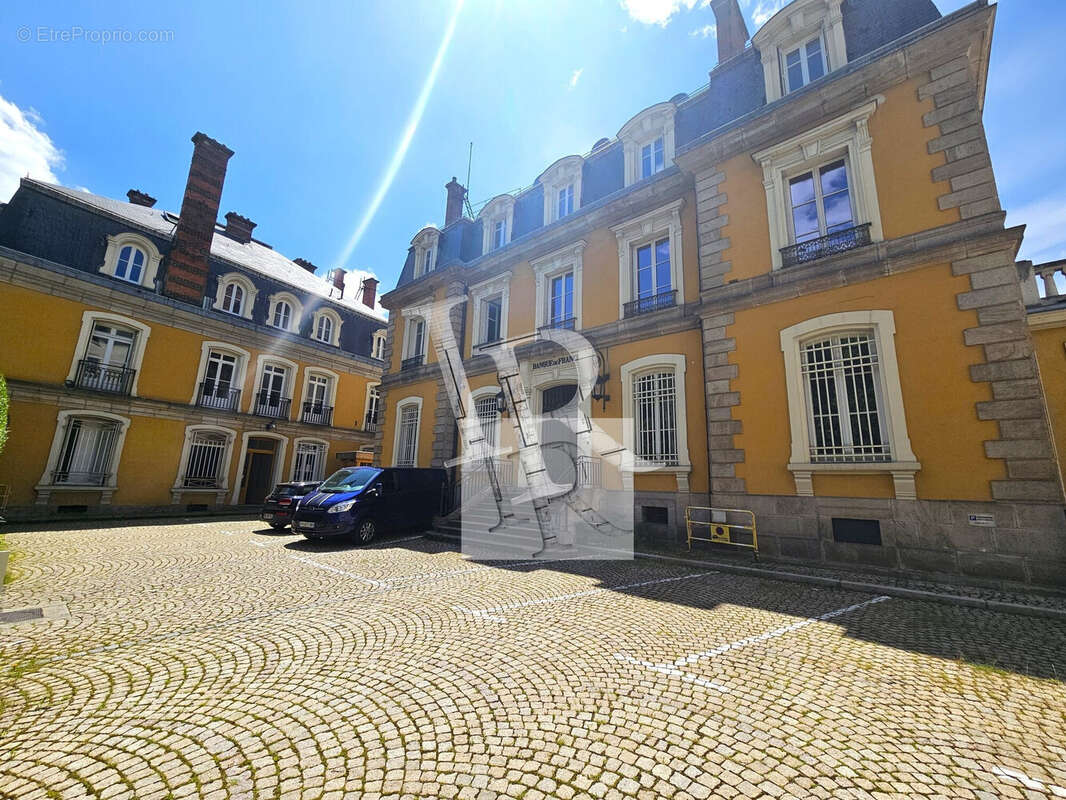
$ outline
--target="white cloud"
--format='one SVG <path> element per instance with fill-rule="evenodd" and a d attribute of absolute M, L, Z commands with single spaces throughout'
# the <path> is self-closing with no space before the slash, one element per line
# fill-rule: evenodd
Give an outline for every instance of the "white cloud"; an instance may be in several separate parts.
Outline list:
<path fill-rule="evenodd" d="M 0 95 L 0 202 L 6 202 L 18 187 L 20 179 L 27 175 L 37 179 L 54 183 L 59 182 L 54 170 L 62 167 L 63 157 L 61 152 L 40 128 L 42 120 L 32 108 L 24 111 Z"/>
<path fill-rule="evenodd" d="M 751 13 L 753 22 L 756 28 L 760 27 L 785 5 L 785 0 L 759 0 L 753 3 L 752 0 L 747 0 L 744 4 L 746 8 L 755 5 Z"/>
<path fill-rule="evenodd" d="M 700 0 L 620 0 L 621 5 L 629 15 L 633 19 L 644 24 L 666 26 L 672 17 L 681 10 L 691 10 Z"/>
<path fill-rule="evenodd" d="M 346 271 L 344 280 L 345 290 L 345 299 L 352 298 L 361 301 L 361 294 L 362 282 L 368 278 L 379 279 L 372 271 L 354 269 Z M 380 298 L 384 291 L 384 287 L 379 284 L 373 311 L 384 320 L 388 317 L 388 311 L 381 305 Z"/>
<path fill-rule="evenodd" d="M 712 24 L 708 24 L 694 30 L 689 34 L 692 36 L 701 38 L 716 37 L 716 25 Z"/>
<path fill-rule="evenodd" d="M 577 85 L 583 72 L 584 67 L 574 70 L 569 80 L 568 85 L 569 89 L 573 90 Z"/>
<path fill-rule="evenodd" d="M 1026 205 L 1009 211 L 1007 221 L 1007 226 L 1026 225 L 1026 230 L 1020 257 L 1038 263 L 1066 257 L 1066 192 L 1043 197 Z"/>

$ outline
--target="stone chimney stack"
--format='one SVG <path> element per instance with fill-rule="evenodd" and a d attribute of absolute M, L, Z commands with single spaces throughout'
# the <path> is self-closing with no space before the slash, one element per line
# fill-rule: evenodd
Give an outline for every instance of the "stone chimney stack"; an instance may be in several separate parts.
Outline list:
<path fill-rule="evenodd" d="M 225 233 L 230 238 L 241 243 L 250 243 L 252 236 L 252 231 L 257 225 L 249 219 L 236 213 L 231 211 L 225 215 L 226 223 Z"/>
<path fill-rule="evenodd" d="M 133 204 L 150 208 L 154 206 L 156 202 L 156 198 L 152 197 L 146 193 L 136 189 L 131 189 L 126 193 L 130 203 Z"/>
<path fill-rule="evenodd" d="M 343 298 L 345 282 L 345 271 L 341 268 L 336 268 L 331 271 L 330 275 L 333 286 L 337 291 L 338 298 Z"/>
<path fill-rule="evenodd" d="M 171 250 L 167 259 L 163 290 L 166 295 L 200 306 L 205 295 L 209 268 L 208 262 L 228 161 L 234 151 L 198 131 L 191 139 L 195 146 L 184 196 Z"/>
<path fill-rule="evenodd" d="M 720 64 L 743 52 L 749 37 L 747 26 L 739 6 L 738 0 L 711 0 L 711 6 L 716 18 L 717 24 L 718 62 Z"/>
<path fill-rule="evenodd" d="M 292 260 L 298 265 L 313 275 L 316 272 L 317 268 L 313 263 L 305 259 L 301 258 L 296 258 Z"/>
<path fill-rule="evenodd" d="M 457 182 L 457 178 L 453 176 L 450 182 L 446 184 L 447 196 L 445 222 L 445 226 L 449 225 L 463 217 L 464 207 L 464 202 L 467 189 Z"/>
<path fill-rule="evenodd" d="M 362 303 L 372 310 L 375 308 L 376 298 L 376 291 L 379 281 L 372 277 L 368 277 L 363 281 L 362 288 Z"/>

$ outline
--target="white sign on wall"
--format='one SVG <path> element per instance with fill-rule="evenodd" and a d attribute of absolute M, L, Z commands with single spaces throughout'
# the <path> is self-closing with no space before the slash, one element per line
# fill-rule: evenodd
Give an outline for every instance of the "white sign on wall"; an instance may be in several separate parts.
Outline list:
<path fill-rule="evenodd" d="M 993 514 L 970 514 L 968 517 L 969 525 L 981 527 L 995 527 L 995 519 Z"/>

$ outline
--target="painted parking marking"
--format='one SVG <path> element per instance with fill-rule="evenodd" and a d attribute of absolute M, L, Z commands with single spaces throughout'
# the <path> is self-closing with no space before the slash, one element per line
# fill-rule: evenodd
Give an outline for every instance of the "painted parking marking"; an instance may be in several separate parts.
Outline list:
<path fill-rule="evenodd" d="M 527 601 L 507 603 L 484 609 L 469 609 L 459 606 L 453 606 L 454 610 L 480 618 L 503 622 L 507 621 L 501 612 L 572 600 L 607 592 L 622 590 L 693 579 L 718 573 L 712 571 L 693 574 L 656 579 L 626 584 L 591 588 L 587 590 L 567 594 Z"/>
<path fill-rule="evenodd" d="M 865 601 L 841 608 L 760 634 L 754 635 L 707 650 L 687 655 L 668 663 L 657 664 L 640 660 L 623 653 L 616 653 L 615 658 L 622 662 L 639 665 L 651 670 L 665 674 L 678 676 L 687 681 L 700 685 L 711 683 L 694 674 L 680 670 L 680 668 L 704 660 L 736 650 L 775 639 L 816 623 L 829 620 L 890 599 L 888 596 L 879 596 Z M 723 689 L 718 685 L 712 684 L 710 688 Z"/>
<path fill-rule="evenodd" d="M 1066 798 L 1066 788 L 1055 785 L 1047 784 L 1037 779 L 1032 778 L 1018 770 L 1005 767 L 993 766 L 992 773 L 1002 778 L 1010 779 L 1020 783 L 1028 789 L 1047 793 L 1050 792 L 1053 796 L 1058 797 Z"/>
<path fill-rule="evenodd" d="M 302 556 L 290 555 L 290 558 L 330 572 L 352 578 L 362 583 L 382 588 L 392 588 L 388 582 L 371 579 L 315 560 L 308 557 Z"/>

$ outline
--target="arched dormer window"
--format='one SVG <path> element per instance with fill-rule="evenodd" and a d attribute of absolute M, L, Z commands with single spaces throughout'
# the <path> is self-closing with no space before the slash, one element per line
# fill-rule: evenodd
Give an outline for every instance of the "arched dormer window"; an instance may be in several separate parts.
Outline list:
<path fill-rule="evenodd" d="M 299 300 L 289 292 L 279 292 L 271 296 L 267 317 L 267 323 L 271 326 L 280 330 L 291 332 L 299 332 L 303 309 Z"/>
<path fill-rule="evenodd" d="M 483 234 L 483 243 L 482 252 L 486 253 L 499 249 L 509 243 L 512 238 L 514 198 L 510 195 L 504 194 L 496 197 L 489 201 L 481 210 L 478 216 L 482 222 Z"/>
<path fill-rule="evenodd" d="M 372 337 L 372 343 L 371 356 L 376 359 L 383 360 L 386 342 L 387 333 L 384 329 L 374 333 Z"/>
<path fill-rule="evenodd" d="M 664 102 L 646 109 L 635 116 L 620 130 L 618 137 L 624 144 L 625 182 L 626 186 L 651 177 L 672 165 L 674 158 L 674 119 L 676 108 L 673 102 Z"/>
<path fill-rule="evenodd" d="M 847 54 L 841 7 L 843 0 L 794 0 L 768 20 L 752 38 L 753 45 L 759 50 L 762 60 L 767 102 L 772 102 L 847 64 Z"/>
<path fill-rule="evenodd" d="M 313 312 L 310 336 L 314 339 L 323 343 L 339 347 L 340 330 L 343 323 L 338 314 L 330 308 L 318 308 Z"/>
<path fill-rule="evenodd" d="M 109 237 L 103 265 L 99 268 L 100 272 L 131 284 L 154 289 L 155 280 L 161 258 L 159 251 L 149 239 L 139 234 L 128 232 Z"/>
<path fill-rule="evenodd" d="M 218 280 L 215 302 L 211 308 L 246 319 L 251 319 L 257 291 L 255 286 L 250 279 L 239 273 L 234 272 L 221 276 Z"/>
<path fill-rule="evenodd" d="M 434 270 L 438 260 L 439 230 L 433 226 L 427 226 L 420 231 L 411 242 L 414 253 L 414 277 L 418 278 Z"/>
<path fill-rule="evenodd" d="M 544 189 L 544 224 L 548 225 L 574 213 L 581 206 L 582 170 L 584 161 L 581 156 L 573 155 L 558 160 L 538 178 Z"/>

